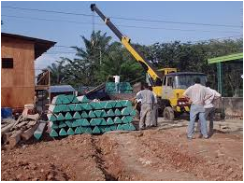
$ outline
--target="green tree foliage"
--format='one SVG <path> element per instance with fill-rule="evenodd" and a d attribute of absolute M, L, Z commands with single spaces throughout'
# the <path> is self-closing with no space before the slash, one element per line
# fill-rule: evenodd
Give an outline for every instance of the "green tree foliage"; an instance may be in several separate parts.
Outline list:
<path fill-rule="evenodd" d="M 54 63 L 53 63 L 49 66 L 46 68 L 50 71 L 51 77 L 51 83 L 52 85 L 61 84 L 63 83 L 65 76 L 65 72 L 64 65 L 65 61 L 63 58 L 61 61 L 57 61 Z"/>

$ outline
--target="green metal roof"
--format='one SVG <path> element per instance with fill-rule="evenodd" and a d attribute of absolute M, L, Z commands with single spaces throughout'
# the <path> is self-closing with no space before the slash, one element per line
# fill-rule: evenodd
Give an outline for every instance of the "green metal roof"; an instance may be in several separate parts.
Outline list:
<path fill-rule="evenodd" d="M 214 58 L 208 59 L 208 64 L 212 64 L 217 63 L 230 61 L 243 59 L 243 53 L 236 53 L 238 54 L 233 54 L 225 56 L 218 57 Z"/>

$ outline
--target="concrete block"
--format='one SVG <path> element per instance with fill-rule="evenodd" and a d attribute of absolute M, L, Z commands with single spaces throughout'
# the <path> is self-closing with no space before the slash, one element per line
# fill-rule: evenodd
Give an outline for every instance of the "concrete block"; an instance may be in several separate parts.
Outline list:
<path fill-rule="evenodd" d="M 120 124 L 117 126 L 117 130 L 124 130 L 123 127 L 124 126 Z"/>
<path fill-rule="evenodd" d="M 72 128 L 69 128 L 67 132 L 68 135 L 74 135 L 75 133 Z"/>
<path fill-rule="evenodd" d="M 121 119 L 123 123 L 129 123 L 128 118 L 127 120 L 127 116 L 123 116 Z"/>
<path fill-rule="evenodd" d="M 132 112 L 131 110 L 130 115 L 134 117 L 135 115 L 136 117 L 136 110 L 132 109 Z"/>
<path fill-rule="evenodd" d="M 101 126 L 99 127 L 101 132 L 101 133 L 105 133 L 106 131 L 106 127 L 108 126 Z"/>
<path fill-rule="evenodd" d="M 130 131 L 135 131 L 136 130 L 135 126 L 131 123 L 130 124 Z"/>
<path fill-rule="evenodd" d="M 110 126 L 106 126 L 108 127 L 105 127 L 105 132 L 107 132 L 111 131 Z"/>
<path fill-rule="evenodd" d="M 113 108 L 112 104 L 110 102 L 106 102 L 106 105 L 104 107 L 105 109 L 109 109 Z"/>
<path fill-rule="evenodd" d="M 59 127 L 58 123 L 54 122 L 50 122 L 49 125 L 50 123 L 50 128 L 54 129 L 58 129 Z"/>
<path fill-rule="evenodd" d="M 79 112 L 75 112 L 73 116 L 73 119 L 80 119 L 81 117 L 80 113 Z"/>
<path fill-rule="evenodd" d="M 114 131 L 117 130 L 117 125 L 111 125 L 110 127 L 110 131 Z"/>
<path fill-rule="evenodd" d="M 121 110 L 121 114 L 124 115 L 129 115 L 130 114 L 130 110 L 129 112 L 128 108 L 124 108 Z"/>
<path fill-rule="evenodd" d="M 115 122 L 111 119 L 113 118 L 107 118 L 107 124 L 109 125 L 113 125 L 114 123 Z"/>
<path fill-rule="evenodd" d="M 102 115 L 104 112 L 104 110 L 95 110 L 94 112 L 95 116 L 99 118 L 103 116 Z"/>
<path fill-rule="evenodd" d="M 54 113 L 59 113 L 60 111 L 59 106 L 57 105 L 53 105 L 51 104 L 48 109 L 50 111 Z"/>
<path fill-rule="evenodd" d="M 62 103 L 62 102 L 60 98 L 60 96 L 56 96 L 53 98 L 51 103 L 57 105 L 63 104 Z"/>
<path fill-rule="evenodd" d="M 101 104 L 100 106 L 100 102 L 91 102 L 90 104 L 93 109 L 102 109 Z"/>
<path fill-rule="evenodd" d="M 61 100 L 62 102 L 62 104 L 69 104 L 70 103 L 69 99 L 65 96 L 63 96 Z"/>
<path fill-rule="evenodd" d="M 88 118 L 88 116 L 87 112 L 83 111 L 82 110 L 81 117 L 82 118 Z"/>
<path fill-rule="evenodd" d="M 47 124 L 44 120 L 43 122 L 40 122 L 37 128 L 34 132 L 34 136 L 38 141 L 40 139 L 42 135 Z"/>
<path fill-rule="evenodd" d="M 100 125 L 101 121 L 102 122 L 101 118 L 94 118 L 90 120 L 90 125 L 92 126 L 96 126 Z"/>
<path fill-rule="evenodd" d="M 73 121 L 72 126 L 72 127 L 76 127 L 81 126 L 81 122 L 79 118 L 78 120 Z"/>
<path fill-rule="evenodd" d="M 67 112 L 65 115 L 65 120 L 72 120 L 73 118 L 71 114 L 69 113 L 71 112 Z"/>
<path fill-rule="evenodd" d="M 85 133 L 91 134 L 92 132 L 92 131 L 91 127 L 87 127 L 85 131 Z"/>
<path fill-rule="evenodd" d="M 57 121 L 57 118 L 55 114 L 47 114 L 48 120 L 51 121 Z"/>
<path fill-rule="evenodd" d="M 60 128 L 62 129 L 59 131 L 59 136 L 66 136 L 67 134 L 67 133 L 64 128 Z"/>
<path fill-rule="evenodd" d="M 88 116 L 91 118 L 95 118 L 96 117 L 93 111 L 89 111 Z"/>
<path fill-rule="evenodd" d="M 81 105 L 79 104 L 74 104 L 76 105 L 74 111 L 81 111 L 82 109 Z"/>
<path fill-rule="evenodd" d="M 71 104 L 72 102 L 75 97 L 75 95 L 66 95 L 66 96 L 68 99 Z"/>
<path fill-rule="evenodd" d="M 81 131 L 81 127 L 76 127 L 75 130 L 75 132 L 73 133 L 77 134 L 81 134 L 82 132 Z"/>
<path fill-rule="evenodd" d="M 133 121 L 133 117 L 131 116 L 126 116 L 126 117 L 128 121 L 128 123 L 132 122 Z"/>
<path fill-rule="evenodd" d="M 115 115 L 112 109 L 109 109 L 107 112 L 107 116 L 110 117 L 116 116 Z"/>
<path fill-rule="evenodd" d="M 100 134 L 101 132 L 99 128 L 100 127 L 95 126 L 93 130 L 92 129 L 92 134 Z"/>
<path fill-rule="evenodd" d="M 59 105 L 59 108 L 60 112 L 66 112 L 70 111 L 70 109 L 68 105 L 61 104 L 63 105 Z"/>
<path fill-rule="evenodd" d="M 49 135 L 52 137 L 58 137 L 58 132 L 57 134 L 56 130 L 52 129 Z"/>
<path fill-rule="evenodd" d="M 82 126 L 90 126 L 91 125 L 87 119 L 82 119 L 81 127 Z"/>
<path fill-rule="evenodd" d="M 58 127 L 61 128 L 63 128 L 67 126 L 67 124 L 63 121 L 60 122 Z"/>
<path fill-rule="evenodd" d="M 76 96 L 73 98 L 72 104 L 73 103 L 74 104 L 79 103 L 79 101 Z"/>
<path fill-rule="evenodd" d="M 75 111 L 76 104 L 69 104 L 68 106 L 70 110 L 71 111 Z"/>
<path fill-rule="evenodd" d="M 105 119 L 103 118 L 102 117 L 100 125 L 105 126 L 103 125 L 107 125 L 107 123 Z"/>
<path fill-rule="evenodd" d="M 60 121 L 65 120 L 65 119 L 62 113 L 59 113 L 57 117 L 57 121 Z"/>
<path fill-rule="evenodd" d="M 119 117 L 115 117 L 114 119 L 114 123 L 117 124 L 118 124 L 122 123 L 121 119 Z"/>
<path fill-rule="evenodd" d="M 130 131 L 130 125 L 128 124 L 123 124 L 122 126 L 123 130 Z"/>
<path fill-rule="evenodd" d="M 72 127 L 72 121 L 65 121 L 65 123 L 68 127 Z"/>
<path fill-rule="evenodd" d="M 91 105 L 88 103 L 84 104 L 81 104 L 83 110 L 88 110 L 88 111 L 92 109 Z"/>
<path fill-rule="evenodd" d="M 116 109 L 114 113 L 115 113 L 115 116 L 120 116 L 121 115 L 121 111 L 118 109 Z"/>
<path fill-rule="evenodd" d="M 118 108 L 123 107 L 122 103 L 120 101 L 116 101 L 116 103 L 115 107 Z"/>

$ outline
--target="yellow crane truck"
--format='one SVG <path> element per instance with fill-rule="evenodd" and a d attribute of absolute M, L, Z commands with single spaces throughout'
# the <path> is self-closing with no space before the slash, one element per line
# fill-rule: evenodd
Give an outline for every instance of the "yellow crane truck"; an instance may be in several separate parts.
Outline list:
<path fill-rule="evenodd" d="M 169 120 L 173 120 L 177 116 L 180 114 L 189 112 L 189 105 L 187 101 L 183 96 L 185 89 L 194 84 L 194 79 L 197 77 L 201 79 L 201 82 L 204 86 L 206 82 L 206 75 L 201 73 L 193 72 L 177 72 L 177 68 L 170 68 L 156 69 L 152 64 L 152 63 L 145 58 L 143 56 L 130 42 L 131 42 L 130 38 L 122 34 L 115 26 L 98 8 L 95 4 L 91 4 L 91 10 L 96 12 L 102 19 L 105 23 L 119 39 L 125 47 L 132 55 L 142 66 L 145 70 L 147 74 L 147 81 L 150 86 L 152 86 L 154 92 L 157 96 L 158 100 L 159 108 L 165 119 Z"/>

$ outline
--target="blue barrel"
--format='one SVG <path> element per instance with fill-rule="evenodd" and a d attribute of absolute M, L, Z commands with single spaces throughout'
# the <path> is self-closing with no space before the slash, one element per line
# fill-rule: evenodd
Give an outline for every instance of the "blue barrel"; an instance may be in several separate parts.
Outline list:
<path fill-rule="evenodd" d="M 1 117 L 4 118 L 11 118 L 12 116 L 12 108 L 8 107 L 5 107 L 1 108 Z"/>

